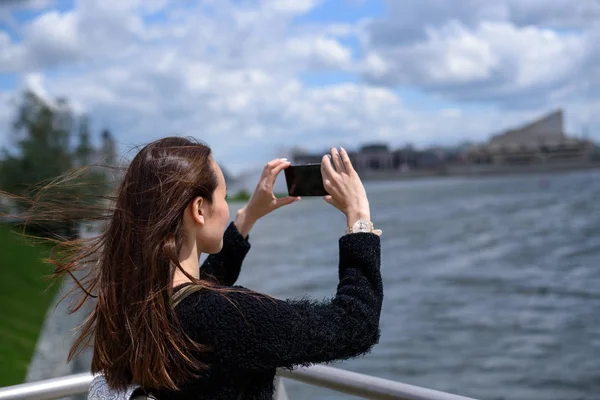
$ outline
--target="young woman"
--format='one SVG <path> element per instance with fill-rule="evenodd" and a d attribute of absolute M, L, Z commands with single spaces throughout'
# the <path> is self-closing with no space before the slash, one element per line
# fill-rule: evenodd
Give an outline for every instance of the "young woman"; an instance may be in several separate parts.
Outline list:
<path fill-rule="evenodd" d="M 329 195 L 324 199 L 346 215 L 348 230 L 339 240 L 339 282 L 336 295 L 331 301 L 279 300 L 235 284 L 244 258 L 250 248 L 247 235 L 256 221 L 279 207 L 296 202 L 297 198 L 276 199 L 273 193 L 274 178 L 291 163 L 284 160 L 274 160 L 266 164 L 255 192 L 230 225 L 224 176 L 207 146 L 184 138 L 170 137 L 150 143 L 137 154 L 129 166 L 118 189 L 108 223 L 102 235 L 67 259 L 56 260 L 58 276 L 72 273 L 85 260 L 95 260 L 88 276 L 82 283 L 83 297 L 97 296 L 97 303 L 84 324 L 70 354 L 70 359 L 87 344 L 93 342 L 92 372 L 104 374 L 110 386 L 116 389 L 138 383 L 159 399 L 272 399 L 276 369 L 350 358 L 367 353 L 379 339 L 379 322 L 383 293 L 380 271 L 380 238 L 370 222 L 369 203 L 364 188 L 345 151 L 334 149 L 322 159 L 322 176 Z M 201 286 L 173 308 L 173 294 L 187 285 Z M 210 254 L 200 267 L 199 258 L 202 253 Z"/>

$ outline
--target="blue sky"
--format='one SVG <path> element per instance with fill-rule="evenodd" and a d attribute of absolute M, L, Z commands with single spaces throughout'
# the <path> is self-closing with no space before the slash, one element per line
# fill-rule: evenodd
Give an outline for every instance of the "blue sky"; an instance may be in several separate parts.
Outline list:
<path fill-rule="evenodd" d="M 26 87 L 35 91 L 50 102 L 58 96 L 67 96 L 75 112 L 88 114 L 97 132 L 104 127 L 114 130 L 121 151 L 168 134 L 188 134 L 207 141 L 221 160 L 236 172 L 288 153 L 296 145 L 316 152 L 338 144 L 352 149 L 368 142 L 384 142 L 396 147 L 411 143 L 420 147 L 464 141 L 485 141 L 490 135 L 559 108 L 565 108 L 568 132 L 578 136 L 586 124 L 591 137 L 600 141 L 600 62 L 599 38 L 600 4 L 594 0 L 540 2 L 536 0 L 500 0 L 494 3 L 471 0 L 233 0 L 121 0 L 117 3 L 97 0 L 11 0 L 0 6 L 0 102 L 0 145 L 10 144 L 11 104 Z"/>

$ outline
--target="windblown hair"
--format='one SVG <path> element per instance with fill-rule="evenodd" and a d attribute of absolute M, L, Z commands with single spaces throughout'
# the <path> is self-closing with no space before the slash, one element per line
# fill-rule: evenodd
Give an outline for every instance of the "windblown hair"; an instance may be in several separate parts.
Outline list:
<path fill-rule="evenodd" d="M 83 207 L 81 212 L 71 204 L 44 210 L 43 202 L 33 201 L 26 219 L 67 220 L 102 220 L 107 223 L 100 235 L 90 239 L 55 240 L 56 245 L 48 261 L 55 266 L 54 279 L 69 275 L 78 283 L 69 294 L 79 291 L 69 312 L 77 312 L 90 297 L 97 297 L 94 308 L 82 324 L 68 357 L 69 362 L 93 342 L 92 373 L 104 373 L 111 387 L 122 388 L 131 383 L 139 384 L 147 388 L 163 388 L 177 390 L 184 382 L 202 376 L 208 367 L 192 355 L 212 350 L 208 346 L 193 342 L 181 328 L 172 304 L 172 282 L 175 271 L 179 270 L 195 284 L 220 292 L 232 292 L 240 289 L 218 287 L 213 280 L 196 279 L 183 270 L 177 258 L 183 242 L 183 213 L 190 201 L 199 195 L 211 204 L 218 181 L 211 163 L 211 149 L 203 143 L 180 137 L 167 137 L 148 144 L 133 158 L 113 196 L 105 196 L 105 206 L 97 206 L 90 215 L 91 207 Z M 42 192 L 70 180 L 72 176 L 58 178 L 43 188 Z"/>

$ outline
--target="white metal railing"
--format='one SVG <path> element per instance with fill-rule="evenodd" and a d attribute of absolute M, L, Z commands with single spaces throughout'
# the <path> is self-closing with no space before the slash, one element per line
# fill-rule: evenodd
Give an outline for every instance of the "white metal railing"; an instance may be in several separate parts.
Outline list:
<path fill-rule="evenodd" d="M 371 399 L 420 400 L 475 400 L 466 397 L 406 384 L 340 369 L 322 365 L 316 365 L 306 368 L 300 368 L 293 371 L 279 370 L 278 376 L 337 391 L 357 396 Z M 76 395 L 86 394 L 93 377 L 90 373 L 83 373 L 74 375 L 0 388 L 0 400 L 47 400 Z"/>
<path fill-rule="evenodd" d="M 406 384 L 394 381 L 322 365 L 315 365 L 307 368 L 297 369 L 293 371 L 282 370 L 278 371 L 279 376 L 349 394 L 370 399 L 385 400 L 391 399 L 400 400 L 474 400 L 474 399 L 462 396 Z"/>
<path fill-rule="evenodd" d="M 43 400 L 54 399 L 87 393 L 93 377 L 90 373 L 82 373 L 74 375 L 34 382 L 26 383 L 18 385 L 0 388 L 0 399 L 6 400 L 29 399 Z"/>

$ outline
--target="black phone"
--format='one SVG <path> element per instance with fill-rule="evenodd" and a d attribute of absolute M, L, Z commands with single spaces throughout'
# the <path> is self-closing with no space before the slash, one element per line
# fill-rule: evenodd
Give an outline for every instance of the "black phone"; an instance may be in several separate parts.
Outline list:
<path fill-rule="evenodd" d="M 285 169 L 285 175 L 289 196 L 324 196 L 328 194 L 325 189 L 323 184 L 323 180 L 321 172 L 321 163 L 316 164 L 291 165 Z"/>

